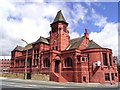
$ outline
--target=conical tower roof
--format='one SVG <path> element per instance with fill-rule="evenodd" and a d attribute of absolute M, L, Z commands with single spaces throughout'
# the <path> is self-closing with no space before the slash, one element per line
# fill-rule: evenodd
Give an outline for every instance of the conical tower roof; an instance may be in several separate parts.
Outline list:
<path fill-rule="evenodd" d="M 67 23 L 61 11 L 62 10 L 58 11 L 56 16 L 53 22 L 54 23 L 60 21 Z"/>

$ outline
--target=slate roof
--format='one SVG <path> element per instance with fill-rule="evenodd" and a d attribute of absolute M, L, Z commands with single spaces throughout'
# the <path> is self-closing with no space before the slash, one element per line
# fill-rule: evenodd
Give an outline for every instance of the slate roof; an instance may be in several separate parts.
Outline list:
<path fill-rule="evenodd" d="M 46 38 L 40 36 L 40 38 L 35 42 L 32 44 L 42 43 L 49 44 L 49 40 L 50 39 Z"/>
<path fill-rule="evenodd" d="M 49 42 L 49 38 L 45 38 L 40 36 L 40 37 L 36 42 L 26 45 L 28 46 L 22 47 L 17 45 L 13 51 L 23 51 L 27 49 L 32 49 L 33 48 L 32 44 L 36 44 L 40 43 L 51 44 Z M 76 39 L 71 39 L 68 46 L 67 46 L 66 50 L 75 49 L 79 48 L 79 47 L 84 39 L 84 35 L 83 37 L 75 38 Z M 96 43 L 92 40 L 89 40 L 88 44 L 86 45 L 85 49 L 94 48 L 103 48 L 101 46 Z"/>
<path fill-rule="evenodd" d="M 75 49 L 79 48 L 79 47 L 82 42 L 84 38 L 84 35 L 83 37 L 75 38 L 76 39 L 71 39 L 67 48 L 66 49 L 66 50 Z M 103 48 L 100 46 L 92 40 L 89 40 L 88 44 L 86 45 L 85 49 L 94 48 Z"/>
<path fill-rule="evenodd" d="M 16 48 L 12 50 L 14 51 L 23 51 L 28 49 L 32 49 L 33 47 L 32 48 L 32 43 L 29 44 L 24 47 L 16 45 L 18 46 L 14 47 Z"/>
<path fill-rule="evenodd" d="M 25 49 L 22 47 L 17 45 L 13 51 L 23 51 Z"/>
<path fill-rule="evenodd" d="M 24 50 L 31 49 L 33 48 L 32 43 L 29 44 L 24 47 Z"/>
<path fill-rule="evenodd" d="M 80 44 L 82 43 L 84 36 L 83 37 L 75 38 L 76 39 L 71 39 L 67 48 L 66 49 L 66 50 L 79 48 Z"/>
<path fill-rule="evenodd" d="M 33 47 L 33 45 L 31 44 L 35 44 L 42 43 L 49 44 L 49 37 L 47 38 L 41 37 L 40 35 L 40 37 L 37 41 L 29 44 L 24 47 L 19 46 L 17 45 L 14 50 L 13 48 L 13 51 L 23 51 L 28 49 L 32 49 Z"/>
<path fill-rule="evenodd" d="M 92 48 L 103 48 L 100 46 L 92 40 L 90 40 L 88 44 L 87 44 L 85 49 Z"/>
<path fill-rule="evenodd" d="M 63 22 L 67 23 L 61 11 L 62 10 L 58 11 L 58 12 L 53 22 L 54 23 L 59 21 L 63 21 Z"/>

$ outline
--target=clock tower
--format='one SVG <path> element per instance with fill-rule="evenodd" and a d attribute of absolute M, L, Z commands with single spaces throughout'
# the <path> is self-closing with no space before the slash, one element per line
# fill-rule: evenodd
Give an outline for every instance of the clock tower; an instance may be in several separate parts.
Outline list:
<path fill-rule="evenodd" d="M 58 11 L 58 12 L 52 24 L 51 24 L 50 39 L 50 49 L 53 50 L 61 51 L 65 50 L 69 43 L 70 38 L 68 28 L 67 29 L 68 25 L 68 24 L 65 19 L 61 11 L 62 10 Z"/>

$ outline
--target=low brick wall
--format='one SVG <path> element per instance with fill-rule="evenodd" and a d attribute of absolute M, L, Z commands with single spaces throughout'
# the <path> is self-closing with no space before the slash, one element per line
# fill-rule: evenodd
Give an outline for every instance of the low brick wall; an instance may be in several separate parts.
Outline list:
<path fill-rule="evenodd" d="M 24 74 L 20 73 L 5 73 L 7 74 L 3 73 L 5 74 L 0 74 L 1 77 L 5 77 L 12 78 L 17 78 L 24 79 Z"/>
<path fill-rule="evenodd" d="M 24 74 L 22 73 L 5 73 L 7 74 L 3 73 L 5 74 L 0 74 L 0 77 L 4 77 L 13 78 L 17 78 L 24 79 Z M 43 74 L 32 74 L 31 77 L 32 80 L 40 80 L 49 81 L 50 79 L 49 80 L 49 75 Z"/>
<path fill-rule="evenodd" d="M 34 80 L 42 80 L 49 81 L 49 75 L 43 74 L 32 74 L 31 79 Z"/>

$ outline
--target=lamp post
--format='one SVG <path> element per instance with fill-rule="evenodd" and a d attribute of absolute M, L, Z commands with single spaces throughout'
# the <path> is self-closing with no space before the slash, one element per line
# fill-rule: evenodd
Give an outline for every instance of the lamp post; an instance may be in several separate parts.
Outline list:
<path fill-rule="evenodd" d="M 27 63 L 28 53 L 28 49 L 26 47 L 26 53 L 25 66 L 25 70 L 24 79 L 27 79 Z M 28 45 L 27 41 L 24 40 L 24 39 L 20 39 L 27 44 Z"/>
<path fill-rule="evenodd" d="M 37 75 L 38 73 L 38 64 L 36 68 L 37 68 Z"/>

